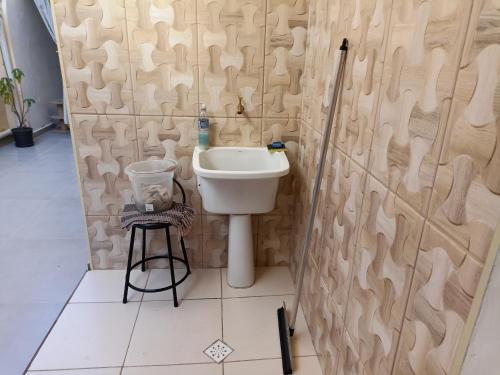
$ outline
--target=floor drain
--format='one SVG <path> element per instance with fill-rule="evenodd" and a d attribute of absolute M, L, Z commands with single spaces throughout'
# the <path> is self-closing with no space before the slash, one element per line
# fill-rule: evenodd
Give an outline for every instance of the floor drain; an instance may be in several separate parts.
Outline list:
<path fill-rule="evenodd" d="M 220 340 L 217 340 L 207 348 L 204 351 L 205 354 L 215 362 L 217 363 L 221 363 L 225 358 L 231 354 L 234 350 L 231 348 L 226 344 Z"/>

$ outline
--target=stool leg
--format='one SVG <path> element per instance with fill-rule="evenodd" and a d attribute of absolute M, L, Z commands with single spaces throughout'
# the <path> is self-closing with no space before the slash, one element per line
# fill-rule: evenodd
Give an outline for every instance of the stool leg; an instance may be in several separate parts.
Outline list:
<path fill-rule="evenodd" d="M 190 274 L 191 272 L 188 258 L 183 237 L 181 235 L 180 241 L 183 254 L 184 259 L 186 263 L 187 273 Z"/>
<path fill-rule="evenodd" d="M 142 272 L 145 272 L 145 264 L 144 259 L 145 261 L 146 245 L 146 229 L 143 229 L 142 246 L 142 261 L 141 268 Z"/>
<path fill-rule="evenodd" d="M 171 243 L 170 233 L 169 226 L 167 226 L 166 229 L 167 244 L 169 261 L 170 271 L 171 277 L 172 289 L 174 300 L 174 307 L 178 307 L 177 293 L 175 283 L 175 272 L 173 262 L 173 253 Z"/>
<path fill-rule="evenodd" d="M 128 291 L 129 282 L 130 278 L 131 266 L 133 256 L 133 252 L 135 237 L 135 226 L 133 226 L 131 236 L 129 250 L 127 266 L 125 284 L 124 288 L 123 303 L 127 303 Z"/>

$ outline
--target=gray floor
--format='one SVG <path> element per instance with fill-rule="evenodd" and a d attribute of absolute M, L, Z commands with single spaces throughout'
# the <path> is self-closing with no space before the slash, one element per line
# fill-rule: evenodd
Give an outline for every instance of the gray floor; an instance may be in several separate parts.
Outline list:
<path fill-rule="evenodd" d="M 78 189 L 76 173 L 69 134 L 52 130 L 37 137 L 35 147 L 17 150 L 12 144 L 0 143 L 0 374 L 22 374 L 69 297 L 85 272 L 88 259 L 87 245 Z"/>

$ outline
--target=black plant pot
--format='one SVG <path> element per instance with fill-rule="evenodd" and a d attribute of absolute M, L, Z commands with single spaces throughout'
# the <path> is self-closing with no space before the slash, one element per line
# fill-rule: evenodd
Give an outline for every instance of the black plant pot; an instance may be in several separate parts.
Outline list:
<path fill-rule="evenodd" d="M 12 133 L 15 141 L 15 146 L 18 147 L 30 147 L 34 145 L 33 134 L 33 129 L 30 127 L 20 127 L 12 129 Z"/>

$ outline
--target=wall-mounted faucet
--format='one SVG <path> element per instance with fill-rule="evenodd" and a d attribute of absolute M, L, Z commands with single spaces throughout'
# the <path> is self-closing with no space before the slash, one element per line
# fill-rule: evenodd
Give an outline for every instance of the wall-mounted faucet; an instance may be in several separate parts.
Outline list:
<path fill-rule="evenodd" d="M 243 114 L 245 110 L 244 106 L 242 102 L 243 98 L 242 97 L 238 97 L 239 101 L 238 105 L 237 106 L 237 115 L 241 115 Z"/>

